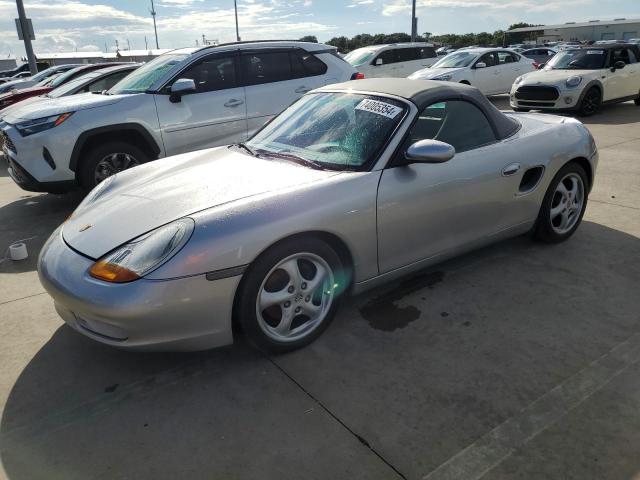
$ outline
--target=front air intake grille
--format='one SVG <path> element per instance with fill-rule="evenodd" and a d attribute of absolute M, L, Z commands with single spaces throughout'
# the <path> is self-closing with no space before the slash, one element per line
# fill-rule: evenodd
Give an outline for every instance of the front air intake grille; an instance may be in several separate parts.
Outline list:
<path fill-rule="evenodd" d="M 518 100 L 541 101 L 556 101 L 559 97 L 559 92 L 555 87 L 537 86 L 521 86 L 516 90 L 515 96 Z"/>

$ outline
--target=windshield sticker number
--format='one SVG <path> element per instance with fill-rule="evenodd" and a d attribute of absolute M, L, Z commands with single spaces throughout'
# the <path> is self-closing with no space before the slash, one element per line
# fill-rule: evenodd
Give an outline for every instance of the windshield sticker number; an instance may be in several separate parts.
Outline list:
<path fill-rule="evenodd" d="M 396 117 L 402 110 L 402 108 L 384 102 L 368 99 L 363 99 L 355 108 L 356 110 L 360 110 L 384 116 L 392 119 Z"/>
<path fill-rule="evenodd" d="M 602 50 L 588 50 L 587 53 L 589 55 L 604 55 L 604 51 Z"/>

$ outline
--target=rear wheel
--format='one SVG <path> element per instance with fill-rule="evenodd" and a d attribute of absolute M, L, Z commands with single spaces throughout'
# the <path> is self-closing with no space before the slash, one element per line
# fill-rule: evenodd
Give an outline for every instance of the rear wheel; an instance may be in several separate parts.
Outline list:
<path fill-rule="evenodd" d="M 601 103 L 601 94 L 598 88 L 593 87 L 586 92 L 579 107 L 579 114 L 582 116 L 591 116 L 599 110 Z"/>
<path fill-rule="evenodd" d="M 466 80 L 463 80 L 459 82 L 459 83 L 467 85 L 470 85 L 470 82 Z"/>
<path fill-rule="evenodd" d="M 586 173 L 580 165 L 572 162 L 561 168 L 552 181 L 545 195 L 534 230 L 534 236 L 538 239 L 550 243 L 556 243 L 566 240 L 573 234 L 580 224 L 586 208 L 588 197 L 588 182 Z"/>
<path fill-rule="evenodd" d="M 110 176 L 122 171 L 147 162 L 149 158 L 143 151 L 134 145 L 125 142 L 113 141 L 98 146 L 91 149 L 80 167 L 79 178 L 82 187 L 87 190 L 93 189 L 96 185 Z"/>
<path fill-rule="evenodd" d="M 337 253 L 323 241 L 311 237 L 283 242 L 273 247 L 261 255 L 246 272 L 239 289 L 236 305 L 236 319 L 251 342 L 261 349 L 273 352 L 282 352 L 297 349 L 314 341 L 328 326 L 335 315 L 343 288 L 341 282 L 344 277 L 343 266 Z"/>
<path fill-rule="evenodd" d="M 640 106 L 640 98 L 636 98 L 634 101 L 634 102 L 636 106 Z"/>

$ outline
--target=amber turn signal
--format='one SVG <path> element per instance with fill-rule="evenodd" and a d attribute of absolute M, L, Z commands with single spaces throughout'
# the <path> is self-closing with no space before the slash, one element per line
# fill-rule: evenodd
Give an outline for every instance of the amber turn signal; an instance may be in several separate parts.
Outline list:
<path fill-rule="evenodd" d="M 121 266 L 101 260 L 92 266 L 89 272 L 92 277 L 105 281 L 115 283 L 123 283 L 133 281 L 138 279 L 141 277 L 134 272 Z"/>

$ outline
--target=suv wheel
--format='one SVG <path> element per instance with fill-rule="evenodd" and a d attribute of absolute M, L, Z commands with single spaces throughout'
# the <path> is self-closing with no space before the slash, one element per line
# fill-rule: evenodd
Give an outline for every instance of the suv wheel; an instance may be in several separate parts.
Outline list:
<path fill-rule="evenodd" d="M 149 161 L 148 156 L 139 148 L 131 144 L 117 141 L 114 141 L 103 144 L 91 149 L 80 167 L 79 178 L 82 188 L 89 190 L 108 177 L 122 171 Z"/>
<path fill-rule="evenodd" d="M 636 106 L 640 106 L 640 98 L 636 98 L 634 101 L 634 102 Z"/>

